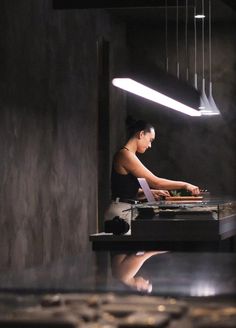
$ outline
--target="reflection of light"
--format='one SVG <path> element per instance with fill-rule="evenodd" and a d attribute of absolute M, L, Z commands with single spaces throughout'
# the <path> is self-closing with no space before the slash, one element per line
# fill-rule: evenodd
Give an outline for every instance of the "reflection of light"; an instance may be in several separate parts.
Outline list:
<path fill-rule="evenodd" d="M 149 284 L 147 292 L 150 293 L 152 292 L 152 287 L 153 289 L 152 284 Z"/>
<path fill-rule="evenodd" d="M 204 282 L 199 282 L 198 285 L 192 286 L 190 292 L 191 296 L 205 297 L 210 296 L 216 295 L 216 293 L 215 286 L 209 285 L 208 283 Z"/>

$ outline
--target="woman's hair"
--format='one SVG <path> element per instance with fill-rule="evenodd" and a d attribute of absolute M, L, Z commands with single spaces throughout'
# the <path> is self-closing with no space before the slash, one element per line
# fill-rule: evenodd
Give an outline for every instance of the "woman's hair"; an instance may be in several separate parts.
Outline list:
<path fill-rule="evenodd" d="M 131 117 L 132 116 L 127 116 L 126 120 L 127 134 L 128 139 L 133 137 L 137 132 L 144 131 L 145 133 L 150 132 L 152 131 L 150 130 L 155 128 L 149 123 L 143 120 L 136 120 Z"/>

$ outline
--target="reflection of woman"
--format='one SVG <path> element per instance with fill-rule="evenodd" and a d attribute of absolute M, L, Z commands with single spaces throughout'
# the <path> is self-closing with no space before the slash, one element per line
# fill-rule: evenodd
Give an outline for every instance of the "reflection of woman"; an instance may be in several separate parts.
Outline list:
<path fill-rule="evenodd" d="M 112 202 L 108 210 L 105 215 L 105 219 L 111 219 L 115 216 L 120 216 L 126 219 L 129 219 L 130 211 L 124 211 L 130 208 L 130 204 L 132 200 L 138 200 L 143 197 L 137 178 L 145 178 L 152 189 L 153 196 L 157 199 L 161 196 L 166 196 L 170 193 L 166 190 L 185 189 L 189 191 L 194 195 L 198 195 L 200 191 L 198 187 L 187 182 L 170 180 L 158 177 L 144 166 L 136 155 L 136 153 L 144 153 L 149 147 L 150 149 L 155 137 L 155 131 L 152 125 L 142 120 L 134 121 L 136 120 L 127 119 L 128 135 L 128 140 L 124 146 L 115 154 L 113 161 L 111 178 Z"/>
<path fill-rule="evenodd" d="M 142 252 L 134 254 L 112 254 L 111 260 L 111 264 L 112 272 L 113 277 L 117 279 L 124 284 L 129 287 L 136 290 L 141 291 L 152 292 L 152 285 L 149 280 L 147 280 L 140 276 L 135 276 L 145 261 L 154 255 L 159 254 L 165 252 L 151 251 L 147 252 Z"/>

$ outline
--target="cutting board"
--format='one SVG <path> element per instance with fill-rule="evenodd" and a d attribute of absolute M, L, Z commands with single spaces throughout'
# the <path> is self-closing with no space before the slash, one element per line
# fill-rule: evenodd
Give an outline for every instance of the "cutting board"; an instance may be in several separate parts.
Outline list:
<path fill-rule="evenodd" d="M 201 201 L 203 198 L 203 196 L 168 196 L 170 197 L 165 197 L 165 200 L 168 201 Z"/>

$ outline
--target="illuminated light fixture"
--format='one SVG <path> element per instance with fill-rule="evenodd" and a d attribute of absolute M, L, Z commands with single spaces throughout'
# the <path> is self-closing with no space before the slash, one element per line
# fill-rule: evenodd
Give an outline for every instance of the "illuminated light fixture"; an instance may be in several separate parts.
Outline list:
<path fill-rule="evenodd" d="M 207 116 L 219 115 L 220 113 L 214 101 L 212 94 L 211 70 L 211 4 L 209 0 L 209 65 L 210 77 L 209 94 L 209 98 L 207 98 L 205 90 L 205 72 L 204 63 L 205 61 L 204 56 L 205 52 L 204 41 L 204 20 L 202 20 L 202 87 L 201 102 L 200 107 L 202 115 L 202 116 L 209 115 Z M 204 0 L 202 0 L 202 14 L 204 14 Z"/>
<path fill-rule="evenodd" d="M 202 115 L 211 115 L 212 111 L 212 110 L 205 92 L 205 57 L 204 36 L 204 20 L 202 20 L 202 85 L 201 100 L 199 108 L 201 111 Z M 202 16 L 204 16 L 204 0 L 202 0 Z"/>
<path fill-rule="evenodd" d="M 212 82 L 210 82 L 209 89 L 209 102 L 212 109 L 212 111 L 211 115 L 220 115 L 220 112 L 214 100 L 212 93 Z"/>
<path fill-rule="evenodd" d="M 197 15 L 196 14 L 196 5 L 195 3 L 194 10 L 194 86 L 197 91 L 198 89 L 198 82 L 197 65 L 197 31 L 196 20 L 196 16 L 199 16 Z M 198 108 L 202 112 L 204 109 L 205 111 L 205 104 L 203 100 L 202 96 L 200 96 L 200 104 Z"/>
<path fill-rule="evenodd" d="M 179 71 L 179 62 L 178 39 L 178 0 L 176 6 L 177 9 L 176 14 L 176 57 L 177 65 L 176 69 L 177 73 L 176 76 L 168 73 L 168 38 L 167 31 L 168 27 L 167 20 L 167 0 L 166 0 L 165 13 L 165 37 L 166 59 L 166 70 L 164 71 L 150 63 L 143 64 L 143 62 L 136 63 L 135 68 L 133 62 L 129 69 L 118 76 L 114 76 L 112 83 L 114 86 L 157 103 L 161 105 L 190 116 L 195 117 L 201 116 L 201 111 L 199 110 L 200 94 L 198 90 L 190 85 L 187 81 L 180 80 Z M 186 34 L 186 57 L 188 57 L 187 50 L 187 31 Z"/>
<path fill-rule="evenodd" d="M 206 16 L 202 14 L 198 14 L 194 16 L 196 19 L 204 19 L 205 17 Z"/>
<path fill-rule="evenodd" d="M 212 110 L 212 114 L 210 115 L 220 115 L 220 112 L 214 100 L 212 93 L 212 55 L 211 38 L 212 40 L 211 31 L 211 10 L 211 0 L 209 0 L 209 81 L 210 79 L 209 86 L 209 94 L 208 99 Z"/>
<path fill-rule="evenodd" d="M 165 95 L 132 79 L 127 77 L 128 78 L 115 78 L 112 80 L 112 84 L 117 87 L 137 95 L 155 102 L 185 114 L 192 116 L 201 116 L 201 112 L 191 107 L 171 98 L 171 97 Z"/>
<path fill-rule="evenodd" d="M 201 109 L 202 116 L 203 115 L 207 115 L 211 113 L 212 112 L 211 107 L 209 103 L 208 99 L 206 95 L 205 88 L 205 56 L 204 37 L 204 20 L 202 20 L 202 86 L 201 101 L 199 109 Z M 204 16 L 204 0 L 202 0 L 202 16 Z"/>

